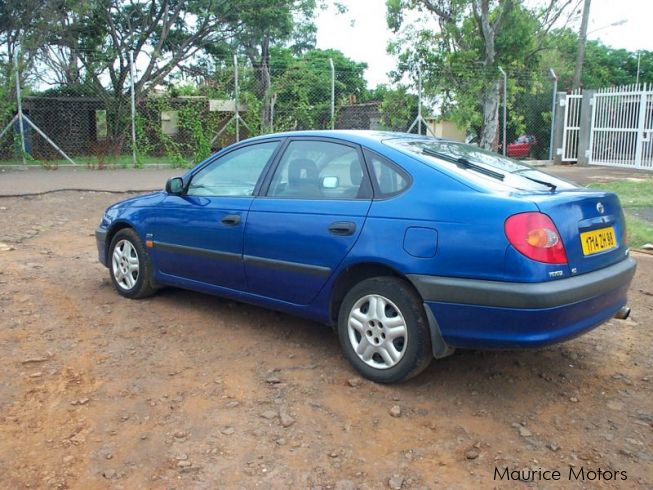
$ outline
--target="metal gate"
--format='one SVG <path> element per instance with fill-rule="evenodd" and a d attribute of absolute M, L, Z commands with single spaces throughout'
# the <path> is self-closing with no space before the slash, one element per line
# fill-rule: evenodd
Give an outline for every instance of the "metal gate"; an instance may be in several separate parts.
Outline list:
<path fill-rule="evenodd" d="M 589 164 L 634 168 L 653 170 L 653 87 L 645 85 L 633 85 L 624 87 L 614 87 L 600 90 L 591 98 L 592 112 L 589 145 Z"/>
<path fill-rule="evenodd" d="M 561 160 L 567 162 L 577 160 L 579 137 L 580 131 L 582 96 L 580 89 L 578 89 L 560 100 L 565 109 L 564 114 L 564 124 L 562 144 L 562 156 Z"/>

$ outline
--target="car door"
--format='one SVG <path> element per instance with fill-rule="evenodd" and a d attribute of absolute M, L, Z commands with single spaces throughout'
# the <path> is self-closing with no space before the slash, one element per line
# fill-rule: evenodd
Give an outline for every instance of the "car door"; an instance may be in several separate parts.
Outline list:
<path fill-rule="evenodd" d="M 244 267 L 242 258 L 243 248 L 243 236 L 249 209 L 265 168 L 280 143 L 276 140 L 239 147 L 215 159 L 192 174 L 183 195 L 167 195 L 159 207 L 157 216 L 152 227 L 148 231 L 147 239 L 153 242 L 152 254 L 156 265 L 161 273 L 181 279 L 239 290 L 245 289 Z"/>
<path fill-rule="evenodd" d="M 245 233 L 244 256 L 248 290 L 253 293 L 297 304 L 309 304 L 356 241 L 363 227 L 372 200 L 372 188 L 360 149 L 355 145 L 327 140 L 297 138 L 289 141 L 272 174 L 264 186 L 264 195 L 256 199 L 251 206 Z"/>

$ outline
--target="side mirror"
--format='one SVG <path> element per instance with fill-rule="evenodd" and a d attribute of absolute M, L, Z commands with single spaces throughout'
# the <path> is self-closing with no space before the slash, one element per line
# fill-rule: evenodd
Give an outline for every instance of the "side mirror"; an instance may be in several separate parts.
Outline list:
<path fill-rule="evenodd" d="M 169 179 L 166 183 L 165 190 L 168 194 L 179 195 L 183 193 L 184 189 L 184 183 L 182 177 L 175 177 Z"/>
<path fill-rule="evenodd" d="M 335 189 L 338 187 L 339 183 L 339 178 L 336 176 L 326 176 L 322 178 L 322 188 L 327 189 Z"/>

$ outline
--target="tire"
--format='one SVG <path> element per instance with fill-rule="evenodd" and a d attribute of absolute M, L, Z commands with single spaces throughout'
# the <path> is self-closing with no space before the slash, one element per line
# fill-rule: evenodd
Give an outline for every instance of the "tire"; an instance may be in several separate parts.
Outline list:
<path fill-rule="evenodd" d="M 402 382 L 419 374 L 429 365 L 433 358 L 429 328 L 421 300 L 413 289 L 403 280 L 389 276 L 367 279 L 357 284 L 346 295 L 340 307 L 338 322 L 338 337 L 345 356 L 356 370 L 363 376 L 378 383 L 395 383 Z"/>
<path fill-rule="evenodd" d="M 153 286 L 151 276 L 152 269 L 149 257 L 137 233 L 132 228 L 126 228 L 117 232 L 111 241 L 108 259 L 108 267 L 113 285 L 117 292 L 123 296 L 132 299 L 138 299 L 150 296 L 156 292 L 157 288 Z"/>

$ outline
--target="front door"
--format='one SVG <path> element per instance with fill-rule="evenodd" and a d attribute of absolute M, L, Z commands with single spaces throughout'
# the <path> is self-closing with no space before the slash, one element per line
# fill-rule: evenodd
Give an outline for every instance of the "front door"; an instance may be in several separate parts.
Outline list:
<path fill-rule="evenodd" d="M 360 149 L 356 146 L 329 141 L 299 138 L 289 142 L 278 164 L 264 195 L 254 200 L 249 212 L 244 245 L 244 256 L 248 290 L 253 293 L 297 304 L 307 304 L 312 301 L 354 244 L 362 230 L 372 198 L 372 190 Z"/>
<path fill-rule="evenodd" d="M 263 171 L 280 142 L 273 141 L 243 146 L 219 157 L 193 174 L 183 195 L 168 195 L 158 208 L 158 215 L 148 233 L 148 239 L 154 243 L 151 253 L 158 269 L 164 274 L 178 278 L 240 290 L 244 289 L 245 283 L 242 255 L 243 251 L 243 235 L 254 193 Z"/>

